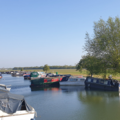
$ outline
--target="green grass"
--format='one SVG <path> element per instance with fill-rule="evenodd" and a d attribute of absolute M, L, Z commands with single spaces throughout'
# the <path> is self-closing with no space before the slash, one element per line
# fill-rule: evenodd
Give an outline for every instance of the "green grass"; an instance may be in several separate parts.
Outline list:
<path fill-rule="evenodd" d="M 51 69 L 47 72 L 50 73 L 48 72 L 54 73 L 58 72 L 58 74 L 65 74 L 78 75 L 88 76 L 89 75 L 87 71 L 88 70 L 84 70 L 81 72 L 75 70 L 77 69 Z M 115 75 L 112 75 L 112 78 L 115 79 L 119 80 L 120 82 L 120 73 L 119 73 Z M 43 72 L 42 68 L 40 71 L 40 69 L 36 69 L 34 70 L 22 70 L 25 71 L 31 71 L 31 72 L 35 71 L 39 71 Z M 93 75 L 93 77 L 103 78 L 102 77 L 103 75 Z M 107 79 L 109 75 L 110 75 L 108 72 L 107 77 Z M 10 71 L 12 70 L 8 70 L 6 71 Z M 2 72 L 2 71 L 1 70 L 1 72 Z"/>

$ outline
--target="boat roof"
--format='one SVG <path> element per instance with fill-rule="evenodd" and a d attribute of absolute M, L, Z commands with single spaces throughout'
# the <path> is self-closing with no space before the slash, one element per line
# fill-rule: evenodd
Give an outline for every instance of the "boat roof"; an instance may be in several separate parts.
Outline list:
<path fill-rule="evenodd" d="M 87 79 L 88 78 L 101 80 L 110 81 L 114 81 L 119 82 L 117 80 L 111 79 L 105 79 L 99 78 L 89 77 L 85 78 Z"/>
<path fill-rule="evenodd" d="M 31 111 L 32 109 L 32 107 L 26 103 L 25 98 L 24 100 L 24 96 L 20 95 L 14 94 L 11 93 L 6 91 L 4 92 L 0 90 L 0 111 L 1 109 L 4 113 L 5 112 L 9 114 L 12 114 L 19 110 L 21 110 L 21 109 L 23 102 L 25 106 L 27 111 Z"/>
<path fill-rule="evenodd" d="M 6 87 L 6 85 L 4 84 L 0 84 L 0 86 Z"/>

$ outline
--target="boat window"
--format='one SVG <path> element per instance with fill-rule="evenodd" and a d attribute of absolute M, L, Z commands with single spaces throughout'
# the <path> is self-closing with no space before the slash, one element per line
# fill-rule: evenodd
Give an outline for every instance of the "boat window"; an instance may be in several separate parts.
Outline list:
<path fill-rule="evenodd" d="M 93 79 L 93 83 L 96 83 L 97 81 L 97 79 Z"/>
<path fill-rule="evenodd" d="M 91 78 L 88 78 L 88 82 L 91 82 Z"/>
<path fill-rule="evenodd" d="M 108 83 L 108 81 L 104 81 L 104 84 L 107 85 Z"/>
<path fill-rule="evenodd" d="M 71 82 L 77 81 L 77 79 L 70 79 Z"/>
<path fill-rule="evenodd" d="M 104 84 L 104 80 L 99 80 L 100 85 L 101 84 Z"/>
<path fill-rule="evenodd" d="M 6 89 L 6 87 L 2 86 L 0 86 L 0 89 Z"/>
<path fill-rule="evenodd" d="M 79 80 L 84 81 L 86 79 L 81 79 Z"/>
<path fill-rule="evenodd" d="M 33 73 L 33 75 L 37 75 L 37 73 Z"/>

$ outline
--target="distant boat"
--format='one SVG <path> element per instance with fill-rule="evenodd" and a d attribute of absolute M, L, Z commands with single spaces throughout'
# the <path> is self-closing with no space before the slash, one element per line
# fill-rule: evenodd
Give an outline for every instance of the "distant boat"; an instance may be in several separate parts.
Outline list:
<path fill-rule="evenodd" d="M 2 75 L 0 71 L 0 80 L 2 77 Z"/>
<path fill-rule="evenodd" d="M 46 74 L 43 72 L 31 72 L 30 77 L 31 80 L 41 78 L 42 77 L 46 77 Z"/>
<path fill-rule="evenodd" d="M 59 86 L 59 81 L 63 80 L 62 79 L 62 77 L 47 77 L 43 78 L 40 78 L 32 80 L 31 79 L 31 83 L 30 87 L 33 88 L 42 87 L 46 87 L 50 86 L 57 87 Z"/>
<path fill-rule="evenodd" d="M 13 94 L 8 92 L 1 92 L 0 95 L 0 104 L 1 102 L 0 107 L 0 120 L 30 120 L 34 119 L 35 113 L 36 113 L 34 109 L 34 108 L 27 104 L 24 98 L 24 96 L 20 95 Z"/>
<path fill-rule="evenodd" d="M 70 76 L 68 77 L 63 77 L 62 82 L 61 80 L 60 85 L 69 86 L 84 86 L 85 84 L 84 83 L 86 79 L 87 78 L 82 77 L 78 77 Z M 64 80 L 65 79 L 67 80 Z"/>
<path fill-rule="evenodd" d="M 7 85 L 1 84 L 0 85 L 0 90 L 6 91 L 10 91 L 12 89 L 9 87 L 7 87 L 11 85 L 5 86 Z"/>
<path fill-rule="evenodd" d="M 22 76 L 26 73 L 24 72 L 14 72 L 10 74 L 14 77 L 18 76 Z"/>
<path fill-rule="evenodd" d="M 109 80 L 104 79 L 89 77 L 87 77 L 85 81 L 85 88 L 88 89 L 97 89 L 101 90 L 114 91 L 119 91 L 119 84 L 117 80 L 107 79 Z"/>

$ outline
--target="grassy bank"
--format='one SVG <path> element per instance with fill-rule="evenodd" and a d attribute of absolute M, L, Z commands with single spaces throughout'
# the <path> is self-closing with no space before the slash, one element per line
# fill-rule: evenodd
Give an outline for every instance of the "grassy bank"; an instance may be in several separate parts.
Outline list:
<path fill-rule="evenodd" d="M 83 70 L 82 72 L 76 71 L 76 69 L 52 69 L 47 72 L 55 73 L 58 72 L 58 74 L 65 74 L 78 75 L 88 76 L 89 75 L 87 70 Z M 120 72 L 119 74 L 113 75 L 112 76 L 113 79 L 116 79 L 120 81 Z M 93 75 L 93 77 L 103 78 L 102 77 L 104 76 L 102 75 Z M 34 70 L 37 71 L 41 71 L 41 72 L 44 70 Z M 108 72 L 107 77 L 107 79 L 109 75 L 110 75 Z"/>
<path fill-rule="evenodd" d="M 50 73 L 48 72 L 54 73 L 58 72 L 58 74 L 65 74 L 78 75 L 88 76 L 88 72 L 85 70 L 81 71 L 83 72 L 76 71 L 76 69 L 51 69 L 47 72 Z M 120 81 L 120 73 L 119 73 L 115 75 L 112 75 L 113 79 L 116 79 Z M 43 72 L 43 70 L 41 69 L 37 69 L 33 70 L 23 70 L 26 71 L 31 71 L 31 72 L 35 71 L 39 71 Z M 103 78 L 102 77 L 102 75 L 93 75 L 93 77 Z M 108 72 L 107 77 L 110 75 Z M 10 71 L 12 70 L 8 70 L 6 71 Z M 2 72 L 2 71 L 1 70 L 1 72 Z"/>

